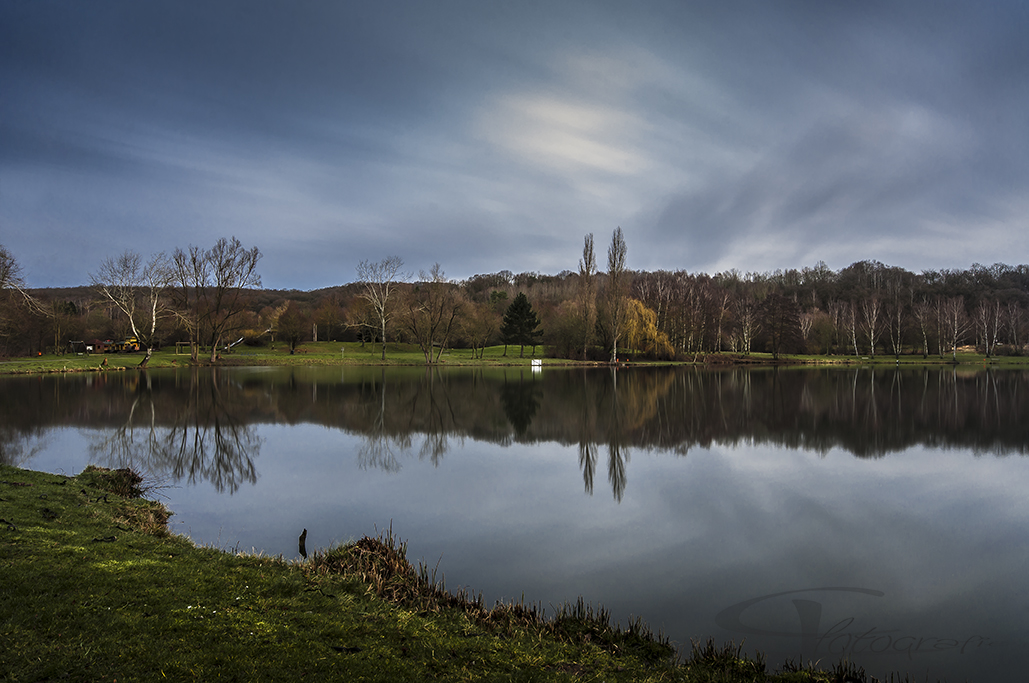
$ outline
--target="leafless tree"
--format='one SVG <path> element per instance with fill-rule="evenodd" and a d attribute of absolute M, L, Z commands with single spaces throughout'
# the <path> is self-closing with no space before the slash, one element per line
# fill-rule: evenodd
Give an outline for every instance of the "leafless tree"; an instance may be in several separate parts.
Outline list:
<path fill-rule="evenodd" d="M 295 301 L 290 301 L 278 317 L 276 328 L 280 339 L 288 344 L 290 356 L 294 354 L 298 345 L 308 331 L 310 323 L 310 317 Z"/>
<path fill-rule="evenodd" d="M 810 335 L 815 319 L 823 314 L 817 308 L 811 311 L 801 313 L 799 317 L 799 321 L 801 336 L 802 339 L 805 343 L 809 341 Z"/>
<path fill-rule="evenodd" d="M 861 301 L 862 321 L 862 326 L 865 332 L 869 344 L 870 352 L 870 356 L 875 357 L 875 349 L 882 331 L 883 306 L 880 297 L 875 294 L 870 294 Z"/>
<path fill-rule="evenodd" d="M 1024 325 L 1025 316 L 1024 311 L 1020 305 L 1015 301 L 1010 301 L 1006 307 L 1006 319 L 1010 342 L 1015 349 L 1017 354 L 1022 352 L 1022 339 L 1021 332 Z"/>
<path fill-rule="evenodd" d="M 398 256 L 390 256 L 378 262 L 361 261 L 357 267 L 358 280 L 361 286 L 361 297 L 366 300 L 374 311 L 382 341 L 382 360 L 386 360 L 387 327 L 393 315 L 392 300 L 399 283 L 407 280 L 409 276 L 400 272 L 404 261 Z"/>
<path fill-rule="evenodd" d="M 933 318 L 934 305 L 925 298 L 914 303 L 913 308 L 913 314 L 919 327 L 923 343 L 923 358 L 927 357 L 929 352 L 928 339 L 928 334 Z"/>
<path fill-rule="evenodd" d="M 11 332 L 12 311 L 16 308 L 14 302 L 16 295 L 13 290 L 21 291 L 23 283 L 21 277 L 20 267 L 15 258 L 4 246 L 0 244 L 0 339 L 4 340 L 5 345 L 8 336 Z"/>
<path fill-rule="evenodd" d="M 717 329 L 714 344 L 714 352 L 719 353 L 723 350 L 724 323 L 730 311 L 733 301 L 733 295 L 727 290 L 722 289 L 717 292 L 718 312 L 718 316 Z M 807 335 L 807 331 L 805 331 L 805 338 Z M 808 328 L 811 328 L 809 323 Z"/>
<path fill-rule="evenodd" d="M 13 288 L 22 286 L 21 271 L 20 267 L 15 258 L 8 249 L 0 244 L 0 290 L 7 290 Z"/>
<path fill-rule="evenodd" d="M 886 297 L 884 309 L 887 330 L 893 352 L 896 358 L 899 358 L 903 345 L 903 341 L 905 321 L 905 314 L 907 310 L 904 293 L 905 286 L 901 278 L 894 272 L 886 283 Z"/>
<path fill-rule="evenodd" d="M 178 248 L 173 257 L 174 280 L 177 285 L 176 296 L 179 305 L 177 313 L 191 335 L 192 357 L 197 360 L 199 340 L 205 336 L 211 345 L 211 363 L 217 359 L 218 349 L 226 335 L 241 328 L 238 323 L 245 309 L 243 289 L 261 287 L 261 279 L 256 266 L 262 255 L 257 247 L 246 249 L 236 237 L 230 239 L 222 238 L 207 252 L 191 245 L 186 252 Z"/>
<path fill-rule="evenodd" d="M 941 305 L 945 327 L 952 352 L 952 357 L 956 362 L 956 350 L 958 346 L 964 339 L 969 327 L 969 320 L 965 309 L 963 296 L 958 296 L 943 300 Z"/>
<path fill-rule="evenodd" d="M 158 321 L 164 312 L 162 298 L 167 287 L 171 285 L 174 279 L 171 265 L 163 253 L 156 254 L 144 264 L 140 255 L 129 249 L 118 256 L 105 259 L 96 273 L 90 274 L 92 284 L 104 299 L 115 305 L 127 318 L 133 335 L 146 349 L 146 355 L 139 367 L 146 367 L 153 351 Z"/>
<path fill-rule="evenodd" d="M 847 306 L 845 302 L 834 299 L 829 301 L 827 308 L 827 316 L 831 326 L 832 331 L 833 345 L 838 351 L 842 350 L 841 337 L 841 330 L 845 328 L 844 319 Z"/>
<path fill-rule="evenodd" d="M 850 337 L 855 357 L 860 355 L 858 347 L 857 335 L 858 325 L 858 305 L 853 301 L 846 302 L 843 317 L 843 323 Z"/>
<path fill-rule="evenodd" d="M 20 268 L 13 256 L 7 249 L 0 245 L 0 338 L 5 339 L 14 333 L 14 328 L 24 324 L 26 317 L 24 313 L 34 314 L 49 321 L 54 335 L 53 353 L 61 353 L 62 328 L 74 314 L 75 308 L 74 304 L 56 299 L 38 299 L 25 290 Z M 19 320 L 16 324 L 12 319 L 12 314 Z"/>
<path fill-rule="evenodd" d="M 501 324 L 501 317 L 497 310 L 497 306 L 500 301 L 499 297 L 492 297 L 487 301 L 467 303 L 468 315 L 463 317 L 461 329 L 463 334 L 472 342 L 473 357 L 483 358 L 485 346 L 496 336 Z"/>
<path fill-rule="evenodd" d="M 407 329 L 424 354 L 426 364 L 437 363 L 448 343 L 451 335 L 456 327 L 463 302 L 457 287 L 446 279 L 441 266 L 437 263 L 432 268 L 429 274 L 421 273 L 422 281 L 417 288 L 410 293 L 408 304 Z"/>
<path fill-rule="evenodd" d="M 627 250 L 622 231 L 619 226 L 613 233 L 611 245 L 608 250 L 608 267 L 605 297 L 605 320 L 611 344 L 611 363 L 617 362 L 618 341 L 624 332 L 627 310 L 627 301 L 629 289 L 629 275 L 626 269 L 626 258 Z"/>
<path fill-rule="evenodd" d="M 739 338 L 738 348 L 741 353 L 750 355 L 754 339 L 761 329 L 761 321 L 760 308 L 757 302 L 747 294 L 736 299 L 734 304 Z"/>
<path fill-rule="evenodd" d="M 676 346 L 680 351 L 697 354 L 703 350 L 709 319 L 708 311 L 711 301 L 711 281 L 705 276 L 691 275 L 685 271 L 676 271 L 675 276 L 675 291 L 677 314 Z"/>
<path fill-rule="evenodd" d="M 593 233 L 585 235 L 583 255 L 579 262 L 578 297 L 578 308 L 583 328 L 583 359 L 588 358 L 588 352 L 595 330 L 597 316 L 596 299 L 596 281 L 597 267 L 594 249 L 594 242 Z"/>
<path fill-rule="evenodd" d="M 998 341 L 1001 323 L 1001 309 L 999 301 L 988 301 L 984 299 L 980 301 L 975 311 L 974 321 L 980 346 L 988 357 L 992 356 Z"/>
<path fill-rule="evenodd" d="M 176 249 L 173 258 L 174 275 L 176 287 L 173 293 L 173 298 L 176 306 L 175 313 L 185 328 L 190 337 L 191 359 L 196 363 L 199 353 L 199 342 L 202 332 L 201 327 L 204 311 L 201 305 L 204 295 L 204 290 L 208 287 L 210 280 L 210 265 L 201 247 L 189 246 L 187 250 Z"/>

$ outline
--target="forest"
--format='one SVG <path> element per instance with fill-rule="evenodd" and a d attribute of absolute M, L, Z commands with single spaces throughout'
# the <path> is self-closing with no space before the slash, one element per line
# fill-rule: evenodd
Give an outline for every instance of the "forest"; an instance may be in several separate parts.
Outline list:
<path fill-rule="evenodd" d="M 911 271 L 874 261 L 859 261 L 835 271 L 821 261 L 810 267 L 769 272 L 632 271 L 626 268 L 627 248 L 620 229 L 616 229 L 607 252 L 606 271 L 598 266 L 592 234 L 586 235 L 577 267 L 554 274 L 502 271 L 451 281 L 439 264 L 417 275 L 405 272 L 402 257 L 355 263 L 358 278 L 348 284 L 308 291 L 263 289 L 259 273 L 260 250 L 223 237 L 210 250 L 198 247 L 145 257 L 130 251 L 112 255 L 89 274 L 89 284 L 71 288 L 27 289 L 16 258 L 0 244 L 0 357 L 79 352 L 86 348 L 115 350 L 128 339 L 144 350 L 188 343 L 195 360 L 211 360 L 242 346 L 288 345 L 291 351 L 307 341 L 348 341 L 410 343 L 421 349 L 428 364 L 438 362 L 444 349 L 477 349 L 504 344 L 520 355 L 538 352 L 541 344 L 547 356 L 602 361 L 637 359 L 695 360 L 713 354 L 789 354 L 946 357 L 970 346 L 985 356 L 1025 354 L 1029 330 L 1029 265 L 973 264 L 968 269 Z"/>

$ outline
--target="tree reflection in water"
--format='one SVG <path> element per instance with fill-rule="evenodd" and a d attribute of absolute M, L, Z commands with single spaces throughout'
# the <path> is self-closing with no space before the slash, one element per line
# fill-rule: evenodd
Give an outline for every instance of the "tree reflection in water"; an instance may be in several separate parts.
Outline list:
<path fill-rule="evenodd" d="M 399 432 L 391 431 L 387 417 L 387 390 L 386 371 L 383 367 L 376 381 L 372 380 L 361 385 L 361 393 L 365 400 L 362 405 L 367 426 L 364 444 L 358 453 L 358 458 L 360 469 L 377 468 L 392 472 L 399 471 L 401 467 L 397 456 L 411 448 L 411 432 Z"/>
<path fill-rule="evenodd" d="M 99 465 L 140 467 L 156 475 L 211 482 L 217 489 L 232 491 L 257 478 L 255 460 L 262 446 L 256 424 L 316 424 L 362 436 L 365 442 L 357 454 L 359 467 L 398 471 L 404 458 L 418 456 L 440 465 L 455 438 L 504 445 L 548 442 L 577 447 L 585 491 L 592 494 L 602 446 L 607 448 L 607 477 L 615 500 L 623 499 L 633 448 L 687 455 L 691 448 L 766 443 L 822 453 L 841 448 L 859 457 L 881 457 L 915 446 L 968 448 L 977 453 L 1027 453 L 1029 443 L 1029 371 L 964 368 L 730 368 L 550 369 L 531 375 L 519 368 L 433 369 L 416 368 L 203 368 L 199 369 L 0 379 L 0 456 L 7 463 L 23 463 L 32 458 L 31 438 L 42 440 L 54 426 L 80 426 L 96 436 L 90 454 Z"/>
<path fill-rule="evenodd" d="M 534 375 L 530 373 L 528 381 L 521 374 L 516 381 L 505 381 L 500 389 L 501 399 L 505 413 L 515 432 L 518 437 L 524 437 L 540 405 L 539 395 L 541 390 L 536 385 Z"/>
<path fill-rule="evenodd" d="M 593 401 L 581 401 L 581 415 L 578 421 L 579 465 L 583 473 L 584 487 L 586 492 L 592 495 L 594 490 L 594 478 L 598 454 L 597 444 L 593 440 L 597 430 L 597 404 Z"/>
<path fill-rule="evenodd" d="M 95 462 L 113 467 L 131 467 L 156 475 L 165 475 L 192 483 L 207 481 L 219 491 L 235 492 L 242 483 L 256 483 L 257 475 L 254 459 L 259 455 L 261 443 L 254 426 L 249 424 L 252 411 L 244 393 L 231 388 L 231 382 L 215 368 L 209 371 L 192 367 L 185 386 L 179 383 L 171 393 L 177 400 L 160 402 L 162 421 L 158 421 L 158 396 L 165 399 L 169 394 L 155 392 L 151 375 L 146 370 L 139 373 L 139 381 L 125 422 L 104 433 L 90 445 L 90 454 Z"/>
<path fill-rule="evenodd" d="M 17 467 L 23 467 L 37 454 L 45 447 L 45 431 L 38 427 L 22 430 L 10 425 L 0 426 L 0 464 Z M 31 444 L 34 438 L 35 443 Z"/>

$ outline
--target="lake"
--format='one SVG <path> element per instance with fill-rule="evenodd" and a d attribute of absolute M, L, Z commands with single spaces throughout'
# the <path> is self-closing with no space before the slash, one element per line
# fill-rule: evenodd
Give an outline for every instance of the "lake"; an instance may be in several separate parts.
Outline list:
<path fill-rule="evenodd" d="M 878 677 L 901 670 L 917 680 L 1021 681 L 1029 630 L 1029 373 L 968 368 L 851 369 L 453 369 L 326 368 L 224 368 L 0 378 L 0 459 L 8 465 L 74 475 L 88 464 L 135 467 L 162 485 L 159 495 L 174 512 L 172 528 L 204 545 L 297 557 L 297 535 L 306 527 L 308 548 L 325 547 L 387 530 L 408 542 L 408 558 L 438 568 L 450 589 L 466 588 L 494 600 L 522 600 L 550 608 L 581 597 L 608 608 L 622 624 L 635 615 L 682 646 L 693 640 L 746 641 L 745 651 L 766 651 L 769 662 L 850 659 Z"/>

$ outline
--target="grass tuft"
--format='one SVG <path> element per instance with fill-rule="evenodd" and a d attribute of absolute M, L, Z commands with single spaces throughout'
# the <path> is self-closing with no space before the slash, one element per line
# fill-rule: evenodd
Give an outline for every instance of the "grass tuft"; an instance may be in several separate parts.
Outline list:
<path fill-rule="evenodd" d="M 357 541 L 323 552 L 315 550 L 303 566 L 314 574 L 336 574 L 358 577 L 376 596 L 424 613 L 435 613 L 456 608 L 482 629 L 508 637 L 518 634 L 532 633 L 576 644 L 590 644 L 616 655 L 630 653 L 647 661 L 669 661 L 675 656 L 675 650 L 667 639 L 656 635 L 638 619 L 631 620 L 625 629 L 611 623 L 610 614 L 605 608 L 595 608 L 580 597 L 576 603 L 559 606 L 554 619 L 547 619 L 541 608 L 521 602 L 499 603 L 486 607 L 481 596 L 462 591 L 452 594 L 425 564 L 415 567 L 406 558 L 406 543 L 399 541 L 390 529 L 376 538 L 366 536 Z"/>
<path fill-rule="evenodd" d="M 80 476 L 81 480 L 93 487 L 126 498 L 142 498 L 146 492 L 142 485 L 144 480 L 142 475 L 129 468 L 125 468 L 113 470 L 92 465 L 88 465 Z"/>

